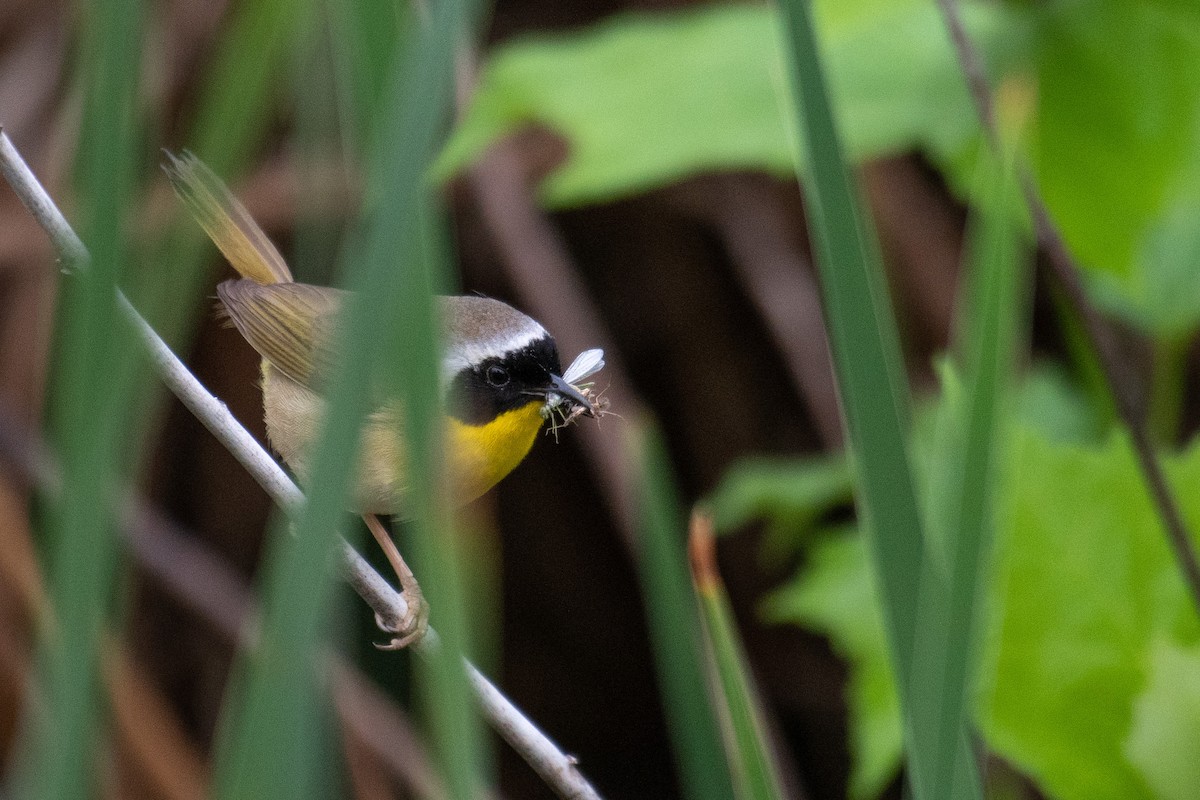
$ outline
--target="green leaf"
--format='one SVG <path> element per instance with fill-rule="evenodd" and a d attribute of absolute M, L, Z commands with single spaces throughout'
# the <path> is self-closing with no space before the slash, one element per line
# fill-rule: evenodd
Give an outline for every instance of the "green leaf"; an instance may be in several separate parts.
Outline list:
<path fill-rule="evenodd" d="M 963 765 L 955 763 L 957 742 L 966 736 L 969 696 L 975 684 L 976 651 L 990 577 L 990 557 L 993 547 L 995 500 L 1006 446 L 999 432 L 1006 418 L 1015 355 L 1024 329 L 1027 263 L 1010 209 L 1018 191 L 1009 151 L 996 157 L 985 151 L 981 156 L 977 192 L 981 212 L 972 222 L 969 239 L 970 254 L 961 303 L 962 326 L 955 345 L 963 374 L 962 391 L 946 395 L 958 401 L 943 403 L 930 459 L 925 518 L 934 552 L 925 561 L 920 585 L 925 586 L 940 573 L 945 576 L 948 594 L 943 608 L 934 607 L 929 593 L 922 592 L 922 652 L 933 679 L 913 688 L 923 704 L 934 709 L 938 761 L 927 790 L 929 797 L 962 797 L 972 792 L 973 777 Z"/>
<path fill-rule="evenodd" d="M 384 98 L 385 78 L 392 63 L 398 56 L 397 45 L 411 38 L 411 29 L 415 22 L 417 7 L 397 0 L 361 0 L 361 2 L 339 2 L 328 5 L 335 68 L 341 97 L 339 112 L 342 137 L 349 145 L 348 150 L 361 154 L 367 150 L 375 114 Z"/>
<path fill-rule="evenodd" d="M 263 0 L 237 7 L 217 48 L 197 104 L 189 140 L 193 149 L 221 174 L 241 167 L 268 123 L 272 96 L 290 50 L 311 26 L 313 17 L 307 0 Z"/>
<path fill-rule="evenodd" d="M 1017 426 L 1009 434 L 1012 446 L 1004 495 L 1000 500 L 997 569 L 977 697 L 977 717 L 988 748 L 1033 778 L 1043 792 L 1061 800 L 1134 800 L 1153 797 L 1150 787 L 1165 779 L 1166 763 L 1147 766 L 1145 742 L 1154 708 L 1168 705 L 1186 709 L 1193 700 L 1190 682 L 1155 679 L 1160 643 L 1193 646 L 1200 634 L 1195 615 L 1126 441 L 1118 436 L 1091 447 L 1050 440 L 1030 428 Z M 780 589 L 765 606 L 773 619 L 790 619 L 827 634 L 852 665 L 848 700 L 852 713 L 853 786 L 857 797 L 869 797 L 893 775 L 901 754 L 895 687 L 878 676 L 890 674 L 865 549 L 859 539 L 841 537 L 822 541 L 812 550 L 810 563 L 792 584 Z M 1172 483 L 1182 488 L 1200 484 L 1200 443 L 1165 464 Z M 1185 515 L 1193 525 L 1200 519 L 1200 495 L 1181 491 Z M 1178 690 L 1167 699 L 1145 700 L 1145 696 Z"/>
<path fill-rule="evenodd" d="M 451 798 L 475 798 L 487 784 L 485 742 L 464 664 L 471 647 L 471 629 L 461 541 L 455 534 L 442 475 L 442 400 L 439 388 L 439 322 L 433 295 L 450 283 L 448 241 L 425 178 L 442 137 L 452 102 L 455 49 L 474 36 L 481 5 L 471 0 L 448 0 L 431 5 L 421 24 L 409 27 L 380 83 L 384 98 L 372 121 L 366 223 L 361 240 L 346 262 L 352 268 L 362 259 L 377 269 L 380 282 L 370 288 L 381 295 L 367 314 L 377 320 L 390 320 L 382 345 L 376 345 L 376 369 L 404 410 L 403 460 L 414 467 L 408 473 L 412 537 L 408 541 L 414 571 L 420 576 L 438 638 L 437 646 L 422 646 L 418 663 L 418 689 L 429 727 L 429 737 Z"/>
<path fill-rule="evenodd" d="M 942 708 L 932 693 L 944 677 L 938 666 L 941 656 L 928 632 L 950 616 L 949 599 L 943 573 L 929 565 L 931 555 L 916 488 L 908 446 L 910 400 L 901 360 L 896 327 L 870 222 L 860 209 L 830 92 L 807 0 L 783 0 L 781 30 L 789 58 L 801 149 L 806 153 L 811 175 L 801 183 L 808 203 L 807 221 L 820 273 L 832 351 L 851 453 L 859 480 L 856 500 L 880 583 L 889 647 L 899 684 L 907 750 L 907 783 L 915 798 L 941 797 L 943 780 L 949 780 L 964 798 L 979 796 L 975 760 L 961 727 L 941 737 Z"/>
<path fill-rule="evenodd" d="M 1022 423 L 1053 442 L 1084 444 L 1097 442 L 1104 427 L 1097 413 L 1079 387 L 1072 383 L 1063 369 L 1049 362 L 1035 362 L 1028 370 L 1017 398 L 1017 413 Z"/>
<path fill-rule="evenodd" d="M 1148 684 L 1135 702 L 1133 726 L 1125 748 L 1128 757 L 1161 800 L 1188 800 L 1195 798 L 1200 782 L 1200 760 L 1196 756 L 1196 746 L 1200 739 L 1200 647 L 1182 648 L 1168 641 L 1156 641 L 1151 651 Z"/>
<path fill-rule="evenodd" d="M 361 388 L 383 372 L 390 388 L 402 384 L 406 423 L 404 439 L 412 486 L 406 509 L 415 518 L 414 559 L 441 630 L 440 646 L 422 649 L 423 697 L 428 700 L 433 742 L 452 798 L 477 797 L 483 784 L 481 742 L 462 659 L 466 639 L 460 578 L 453 555 L 433 539 L 448 540 L 436 500 L 437 419 L 440 414 L 432 291 L 445 254 L 429 252 L 423 180 L 449 106 L 454 46 L 469 30 L 470 2 L 441 2 L 380 80 L 388 98 L 373 121 L 379 132 L 372 145 L 365 218 L 345 261 L 345 286 L 351 290 L 337 322 L 339 354 L 327 395 L 328 407 L 315 445 L 307 501 L 296 521 L 296 536 L 277 525 L 270 543 L 266 575 L 265 623 L 259 653 L 242 667 L 235 703 L 228 713 L 217 766 L 218 798 L 324 797 L 321 774 L 329 762 L 317 735 L 323 684 L 318 678 L 316 652 L 330 617 L 336 532 L 345 526 L 346 499 L 358 454 L 360 422 L 370 410 L 371 396 Z"/>
<path fill-rule="evenodd" d="M 1054 445 L 1024 433 L 1015 454 L 1007 540 L 997 578 L 1001 616 L 994 624 L 994 659 L 981 722 L 991 747 L 1033 776 L 1046 791 L 1065 800 L 1150 797 L 1147 787 L 1123 755 L 1122 744 L 1130 725 L 1133 699 L 1143 683 L 1143 665 L 1153 637 L 1174 635 L 1191 615 L 1184 589 L 1126 441 L 1115 437 L 1100 449 L 1085 449 Z M 1193 450 L 1180 462 L 1168 464 L 1170 475 L 1183 486 L 1200 480 L 1200 450 Z M 1181 493 L 1190 517 L 1195 520 L 1198 504 Z"/>
<path fill-rule="evenodd" d="M 714 514 L 714 521 L 718 529 L 725 530 L 742 525 L 759 518 L 771 516 L 814 515 L 850 498 L 853 480 L 849 464 L 844 454 L 829 454 L 803 460 L 756 458 L 740 460 L 727 472 L 707 502 Z"/>
<path fill-rule="evenodd" d="M 845 454 L 832 454 L 799 461 L 763 458 L 743 459 L 729 469 L 705 504 L 713 513 L 715 526 L 719 532 L 727 532 L 758 520 L 768 521 L 762 549 L 766 559 L 777 562 L 788 556 L 804 538 L 821 515 L 840 505 L 847 505 L 852 501 L 853 475 Z"/>
<path fill-rule="evenodd" d="M 1101 272 L 1092 275 L 1091 288 L 1100 305 L 1154 336 L 1170 340 L 1181 340 L 1196 330 L 1200 322 L 1200 268 L 1200 227 L 1195 223 L 1200 217 L 1200 157 L 1195 157 L 1166 199 L 1164 211 L 1149 222 L 1137 244 L 1132 271 L 1124 276 Z"/>
<path fill-rule="evenodd" d="M 706 171 L 749 169 L 787 176 L 795 167 L 790 132 L 792 114 L 781 97 L 781 77 L 785 69 L 777 41 L 775 12 L 767 6 L 717 4 L 701 10 L 668 14 L 628 14 L 612 18 L 579 33 L 523 39 L 497 49 L 485 65 L 475 100 L 441 160 L 438 171 L 443 177 L 469 164 L 495 139 L 533 122 L 547 127 L 566 139 L 568 158 L 541 183 L 541 201 L 556 208 L 624 197 Z M 976 122 L 954 55 L 932 3 L 877 2 L 849 13 L 834 2 L 823 5 L 829 29 L 824 39 L 833 95 L 852 159 L 917 148 L 942 152 L 960 149 L 976 134 Z M 1014 17 L 992 5 L 971 5 L 964 10 L 972 31 L 984 50 L 999 55 L 1020 49 L 1023 34 Z"/>
<path fill-rule="evenodd" d="M 1197 112 L 1200 107 L 1200 73 L 1192 67 L 1200 60 L 1200 13 L 1181 4 L 1098 2 L 1049 4 L 1039 27 L 1039 133 L 1034 151 L 1040 189 L 1074 253 L 1087 267 L 1125 279 L 1144 265 L 1134 258 L 1150 226 L 1165 209 L 1170 189 L 1197 142 Z"/>

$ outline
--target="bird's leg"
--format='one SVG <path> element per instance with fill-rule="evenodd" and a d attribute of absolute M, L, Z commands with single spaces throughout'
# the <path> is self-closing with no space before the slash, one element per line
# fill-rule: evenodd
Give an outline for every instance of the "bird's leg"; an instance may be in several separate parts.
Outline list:
<path fill-rule="evenodd" d="M 382 630 L 395 635 L 391 642 L 376 646 L 384 650 L 396 650 L 420 641 L 428 630 L 429 608 L 415 577 L 396 547 L 391 537 L 375 514 L 365 514 L 362 518 L 386 556 L 396 575 L 402 589 L 407 606 L 407 612 L 394 630 L 377 618 L 377 622 Z"/>

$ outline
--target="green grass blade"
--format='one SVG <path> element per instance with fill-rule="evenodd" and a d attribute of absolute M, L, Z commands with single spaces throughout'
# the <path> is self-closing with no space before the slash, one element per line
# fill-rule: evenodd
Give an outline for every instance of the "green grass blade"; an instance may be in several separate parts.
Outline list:
<path fill-rule="evenodd" d="M 346 529 L 349 482 L 356 469 L 360 423 L 369 410 L 369 393 L 363 389 L 369 382 L 381 323 L 389 316 L 388 263 L 362 261 L 348 265 L 345 284 L 353 292 L 343 308 L 338 328 L 339 356 L 327 387 L 328 410 L 315 448 L 307 499 L 290 536 L 287 523 L 274 525 L 265 556 L 264 621 L 259 651 L 238 669 L 233 704 L 223 735 L 216 770 L 216 796 L 228 799 L 304 798 L 322 796 L 323 769 L 334 759 L 332 753 L 321 751 L 323 694 L 315 658 L 331 611 L 336 534 Z"/>
<path fill-rule="evenodd" d="M 218 784 L 221 798 L 316 797 L 320 783 L 312 765 L 329 760 L 315 754 L 316 741 L 301 726 L 315 724 L 313 654 L 329 609 L 332 535 L 343 523 L 349 476 L 354 473 L 359 423 L 368 410 L 369 394 L 363 389 L 380 370 L 387 354 L 381 343 L 397 341 L 397 319 L 403 320 L 399 361 L 405 377 L 403 393 L 414 496 L 413 509 L 418 530 L 436 528 L 416 538 L 423 543 L 447 534 L 434 512 L 433 464 L 439 416 L 435 325 L 433 321 L 428 256 L 421 225 L 425 172 L 449 104 L 453 44 L 465 29 L 463 8 L 457 3 L 439 3 L 429 30 L 415 40 L 392 77 L 369 173 L 377 178 L 368 190 L 367 223 L 345 262 L 345 284 L 353 291 L 341 320 L 343 351 L 329 386 L 330 410 L 317 448 L 309 499 L 294 538 L 276 534 L 269 578 L 263 648 L 248 673 L 242 705 L 227 739 Z M 479 739 L 460 658 L 461 644 L 455 625 L 444 568 L 425 582 L 445 644 L 434 657 L 437 695 L 430 704 L 439 746 L 449 783 L 455 797 L 472 797 L 480 784 L 477 754 Z M 420 547 L 414 560 L 419 572 L 431 562 Z"/>
<path fill-rule="evenodd" d="M 279 80 L 288 67 L 288 58 L 298 43 L 305 42 L 314 15 L 311 0 L 260 0 L 237 6 L 214 58 L 194 115 L 188 139 L 193 150 L 220 174 L 232 174 L 242 167 L 256 142 L 260 140 L 270 119 Z"/>
<path fill-rule="evenodd" d="M 640 522 L 638 563 L 647 617 L 669 729 L 685 796 L 697 800 L 727 800 L 733 796 L 732 783 L 704 665 L 704 656 L 700 621 L 688 571 L 683 538 L 685 525 L 675 494 L 665 450 L 656 429 L 650 424 L 630 425 L 631 451 L 641 470 L 639 509 Z"/>
<path fill-rule="evenodd" d="M 1006 399 L 1010 394 L 1019 331 L 1024 318 L 1022 284 L 1027 272 L 1019 255 L 1017 225 L 1011 210 L 1018 207 L 1019 192 L 1014 179 L 1011 161 L 1002 162 L 985 151 L 980 189 L 975 193 L 981 209 L 969 240 L 970 255 L 963 308 L 959 361 L 965 378 L 962 397 L 947 396 L 933 460 L 929 507 L 938 542 L 944 546 L 948 599 L 945 626 L 928 626 L 922 629 L 933 637 L 928 652 L 935 660 L 931 666 L 941 677 L 936 694 L 940 713 L 937 720 L 938 755 L 954 752 L 954 743 L 969 722 L 967 712 L 973 686 L 972 674 L 985 593 L 986 564 L 991 553 L 995 491 L 1003 458 L 1000 434 Z M 970 777 L 964 765 L 942 762 L 933 771 L 932 797 L 962 796 Z"/>
<path fill-rule="evenodd" d="M 742 800 L 773 800 L 784 797 L 782 786 L 762 715 L 761 706 L 725 590 L 717 568 L 713 522 L 706 512 L 693 513 L 689 545 L 693 583 L 700 606 L 707 648 L 720 691 L 718 699 L 731 765 L 736 797 Z"/>
<path fill-rule="evenodd" d="M 92 256 L 88 266 L 63 278 L 50 403 L 50 435 L 62 468 L 62 491 L 50 500 L 48 513 L 50 587 L 53 617 L 43 630 L 38 666 L 42 705 L 29 720 L 26 758 L 20 762 L 13 784 L 16 797 L 80 798 L 92 795 L 93 741 L 99 716 L 97 695 L 105 622 L 112 599 L 118 552 L 114 523 L 117 492 L 130 465 L 129 430 L 122 423 L 122 410 L 136 374 L 125 327 L 118 318 L 114 291 L 132 253 L 125 235 L 134 186 L 142 8 L 139 0 L 106 0 L 88 6 L 81 21 L 84 106 L 76 175 L 81 197 L 83 239 Z"/>
<path fill-rule="evenodd" d="M 798 115 L 798 128 L 811 174 L 801 177 L 809 203 L 809 223 L 816 247 L 841 398 L 859 483 L 858 505 L 881 586 L 890 649 L 900 692 L 906 733 L 909 783 L 916 798 L 927 798 L 936 764 L 957 762 L 955 753 L 938 752 L 937 705 L 925 702 L 939 687 L 924 655 L 918 653 L 921 625 L 938 624 L 947 612 L 945 586 L 936 570 L 925 569 L 926 546 L 922 520 L 906 442 L 909 425 L 907 388 L 903 379 L 896 330 L 874 240 L 860 210 L 834 115 L 807 0 L 781 0 L 786 47 L 791 59 L 791 83 Z M 951 750 L 965 750 L 965 739 Z M 970 768 L 969 750 L 962 757 Z"/>
<path fill-rule="evenodd" d="M 452 797 L 477 798 L 484 782 L 483 738 L 463 664 L 470 642 L 461 562 L 442 475 L 440 356 L 433 294 L 448 283 L 446 254 L 427 178 L 429 165 L 450 118 L 455 47 L 474 31 L 474 3 L 448 0 L 431 5 L 428 24 L 412 27 L 385 86 L 373 142 L 374 153 L 368 197 L 375 202 L 367 234 L 366 256 L 369 261 L 393 264 L 388 286 L 394 299 L 391 315 L 396 321 L 394 358 L 382 365 L 389 385 L 399 396 L 405 409 L 405 448 L 410 469 L 409 495 L 412 536 L 408 547 L 414 570 L 424 589 L 440 639 L 440 647 L 423 649 L 418 675 L 421 695 L 432 729 L 434 748 Z"/>
<path fill-rule="evenodd" d="M 361 2 L 337 1 L 327 6 L 333 38 L 335 67 L 339 88 L 339 114 L 343 138 L 350 151 L 361 153 L 371 133 L 374 118 L 373 109 L 378 108 L 385 85 L 385 79 L 397 57 L 396 43 L 410 38 L 417 5 L 399 0 L 365 0 Z"/>
<path fill-rule="evenodd" d="M 289 140 L 291 163 L 295 176 L 295 223 L 293 227 L 289 265 L 296 281 L 321 285 L 330 284 L 341 245 L 342 222 L 333 215 L 322 215 L 318 203 L 312 198 L 319 197 L 333 170 L 347 174 L 338 115 L 332 112 L 338 105 L 339 76 L 334 66 L 332 43 L 323 26 L 313 26 L 319 28 L 304 39 L 294 54 L 290 76 L 291 105 L 294 110 L 293 126 Z"/>

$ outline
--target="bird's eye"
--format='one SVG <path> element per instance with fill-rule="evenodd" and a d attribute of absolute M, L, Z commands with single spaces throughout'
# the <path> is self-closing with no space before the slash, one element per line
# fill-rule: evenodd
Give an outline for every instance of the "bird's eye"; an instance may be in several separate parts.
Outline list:
<path fill-rule="evenodd" d="M 492 387 L 499 388 L 506 386 L 510 380 L 509 372 L 501 366 L 492 366 L 487 369 L 486 376 L 487 381 Z"/>

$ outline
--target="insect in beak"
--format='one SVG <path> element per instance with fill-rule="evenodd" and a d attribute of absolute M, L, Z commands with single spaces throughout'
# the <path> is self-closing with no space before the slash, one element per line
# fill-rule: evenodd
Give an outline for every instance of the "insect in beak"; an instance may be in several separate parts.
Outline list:
<path fill-rule="evenodd" d="M 589 417 L 595 417 L 596 413 L 593 403 L 578 389 L 559 376 L 551 374 L 549 384 L 545 390 L 546 401 L 547 406 L 552 409 L 556 408 L 564 402 L 568 402 L 583 409 L 583 414 Z"/>

